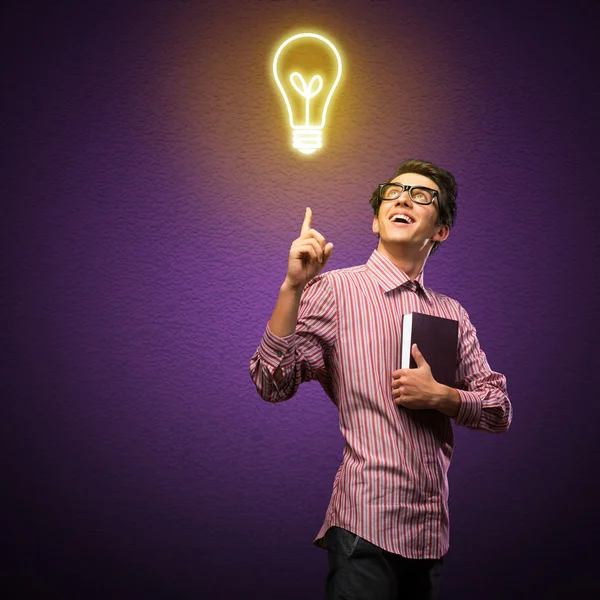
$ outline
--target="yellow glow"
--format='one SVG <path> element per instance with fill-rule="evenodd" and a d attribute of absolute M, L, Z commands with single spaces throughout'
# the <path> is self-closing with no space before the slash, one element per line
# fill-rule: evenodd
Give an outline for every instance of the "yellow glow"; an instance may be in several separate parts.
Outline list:
<path fill-rule="evenodd" d="M 342 71 L 342 63 L 340 54 L 333 44 L 323 36 L 313 33 L 300 33 L 289 38 L 280 45 L 274 57 L 273 66 L 274 77 L 284 99 L 289 117 L 289 123 L 292 130 L 292 146 L 304 154 L 310 154 L 322 146 L 322 131 L 325 125 L 327 112 L 331 99 L 341 77 Z"/>

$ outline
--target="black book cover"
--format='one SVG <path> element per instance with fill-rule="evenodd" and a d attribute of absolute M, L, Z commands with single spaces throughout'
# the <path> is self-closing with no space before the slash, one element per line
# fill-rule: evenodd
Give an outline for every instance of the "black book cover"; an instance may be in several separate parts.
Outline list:
<path fill-rule="evenodd" d="M 439 383 L 452 387 L 456 387 L 456 374 L 458 363 L 458 321 L 450 319 L 415 312 L 404 315 L 402 325 L 401 368 L 417 368 L 415 360 L 411 353 L 412 344 L 416 343 L 419 349 L 430 366 L 434 379 Z"/>

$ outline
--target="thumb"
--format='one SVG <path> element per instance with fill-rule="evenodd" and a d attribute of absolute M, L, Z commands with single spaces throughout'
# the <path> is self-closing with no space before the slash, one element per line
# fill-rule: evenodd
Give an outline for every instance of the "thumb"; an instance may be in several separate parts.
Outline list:
<path fill-rule="evenodd" d="M 422 354 L 418 348 L 417 344 L 415 343 L 412 347 L 412 354 L 414 358 L 417 365 L 417 368 L 425 366 L 429 366 L 427 362 Z"/>
<path fill-rule="evenodd" d="M 329 242 L 330 243 L 327 243 L 324 249 L 322 267 L 324 267 L 329 259 L 331 255 L 333 248 L 333 243 Z"/>

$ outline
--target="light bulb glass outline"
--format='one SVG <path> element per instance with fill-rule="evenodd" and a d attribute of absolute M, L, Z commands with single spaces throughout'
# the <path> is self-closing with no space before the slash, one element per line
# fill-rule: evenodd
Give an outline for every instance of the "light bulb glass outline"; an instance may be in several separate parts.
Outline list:
<path fill-rule="evenodd" d="M 342 72 L 342 62 L 340 54 L 335 46 L 324 36 L 314 33 L 301 33 L 292 36 L 282 43 L 275 54 L 273 62 L 273 75 L 284 99 L 288 112 L 290 124 L 294 134 L 294 147 L 305 153 L 312 153 L 317 148 L 322 147 L 321 138 L 321 131 L 325 124 L 328 107 L 334 92 L 341 78 Z M 318 39 L 328 45 L 335 55 L 337 63 L 337 75 L 326 99 L 322 113 L 320 125 L 295 125 L 293 112 L 285 90 L 279 78 L 277 71 L 277 65 L 280 54 L 287 45 L 297 39 L 306 37 Z M 313 76 L 308 86 L 300 73 L 295 72 L 290 75 L 291 84 L 300 94 L 306 98 L 306 118 L 308 122 L 309 112 L 309 99 L 316 95 L 322 88 L 323 82 L 321 76 Z M 312 87 L 314 81 L 318 81 L 318 89 L 313 92 Z M 296 82 L 299 78 L 303 86 L 301 92 Z"/>

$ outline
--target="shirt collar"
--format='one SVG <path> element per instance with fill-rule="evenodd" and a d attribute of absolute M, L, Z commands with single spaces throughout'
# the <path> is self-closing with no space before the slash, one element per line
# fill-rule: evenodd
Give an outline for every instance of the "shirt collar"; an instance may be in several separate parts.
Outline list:
<path fill-rule="evenodd" d="M 368 269 L 381 286 L 384 292 L 388 292 L 399 287 L 403 286 L 411 288 L 412 285 L 411 280 L 404 271 L 395 265 L 387 258 L 376 250 L 374 250 L 366 264 Z M 423 269 L 414 280 L 417 284 L 417 289 L 420 287 L 428 301 L 432 304 L 433 300 L 431 295 L 424 286 Z"/>

